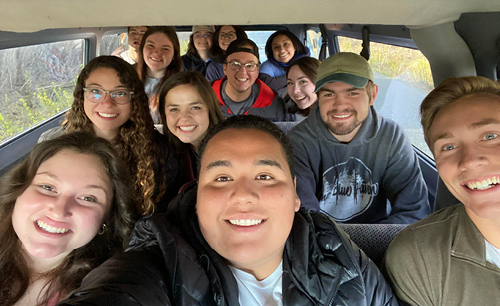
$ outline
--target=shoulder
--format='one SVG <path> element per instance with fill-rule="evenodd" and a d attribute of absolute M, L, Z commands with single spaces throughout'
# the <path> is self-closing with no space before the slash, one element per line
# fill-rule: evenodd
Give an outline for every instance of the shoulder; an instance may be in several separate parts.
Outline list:
<path fill-rule="evenodd" d="M 259 68 L 259 73 L 264 73 L 269 75 L 272 77 L 280 76 L 285 74 L 285 72 L 283 68 L 277 67 L 268 60 L 267 60 L 261 64 Z"/>
<path fill-rule="evenodd" d="M 443 245 L 450 244 L 454 237 L 459 220 L 460 213 L 463 208 L 463 204 L 459 204 L 438 211 L 419 221 L 406 227 L 394 239 L 391 243 L 387 253 L 388 262 L 395 257 L 402 257 L 404 253 L 409 255 L 415 252 L 426 253 L 430 261 L 437 256 L 441 255 Z"/>
<path fill-rule="evenodd" d="M 44 141 L 56 138 L 64 134 L 64 128 L 61 126 L 57 126 L 42 133 L 38 140 L 38 143 L 40 143 Z"/>
<path fill-rule="evenodd" d="M 288 134 L 288 136 L 292 142 L 292 143 L 299 140 L 302 141 L 305 139 L 310 140 L 316 139 L 319 137 L 315 131 L 316 124 L 312 117 L 315 116 L 314 110 L 310 115 L 295 126 Z"/>

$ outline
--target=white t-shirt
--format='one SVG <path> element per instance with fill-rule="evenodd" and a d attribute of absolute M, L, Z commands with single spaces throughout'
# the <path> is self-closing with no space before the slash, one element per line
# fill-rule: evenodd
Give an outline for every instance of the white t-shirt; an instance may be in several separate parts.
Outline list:
<path fill-rule="evenodd" d="M 241 306 L 265 306 L 272 305 L 281 306 L 283 305 L 282 290 L 282 261 L 277 269 L 272 274 L 262 281 L 258 281 L 252 274 L 243 271 L 230 266 L 229 267 L 237 281 L 239 294 L 239 302 Z"/>
<path fill-rule="evenodd" d="M 500 268 L 500 249 L 496 248 L 485 239 L 486 253 L 486 260 L 491 263 L 496 265 L 496 266 Z"/>

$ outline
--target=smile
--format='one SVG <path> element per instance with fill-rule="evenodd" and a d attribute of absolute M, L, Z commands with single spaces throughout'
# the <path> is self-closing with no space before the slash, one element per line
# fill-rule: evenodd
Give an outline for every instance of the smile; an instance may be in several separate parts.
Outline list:
<path fill-rule="evenodd" d="M 303 96 L 305 97 L 300 97 L 300 98 L 298 97 L 294 98 L 298 101 L 301 101 L 305 99 L 307 97 Z"/>
<path fill-rule="evenodd" d="M 161 62 L 162 60 L 163 59 L 159 58 L 158 59 L 150 57 L 150 60 L 156 62 Z"/>
<path fill-rule="evenodd" d="M 109 113 L 104 113 L 98 112 L 98 113 L 101 117 L 110 118 L 117 117 L 118 115 L 119 114 Z"/>
<path fill-rule="evenodd" d="M 242 226 L 252 226 L 260 224 L 264 220 L 254 220 L 246 219 L 242 219 L 240 220 L 229 220 L 227 221 L 233 225 Z"/>
<path fill-rule="evenodd" d="M 40 229 L 41 229 L 47 232 L 52 233 L 62 234 L 68 232 L 69 230 L 70 229 L 62 228 L 58 228 L 50 226 L 44 222 L 39 220 L 37 220 L 36 223 Z"/>
<path fill-rule="evenodd" d="M 191 125 L 193 126 L 178 126 L 179 129 L 183 131 L 187 131 L 186 132 L 194 130 L 197 126 L 195 125 Z"/>
<path fill-rule="evenodd" d="M 498 177 L 494 176 L 494 177 L 479 181 L 473 182 L 471 182 L 464 184 L 468 188 L 472 190 L 484 190 L 497 186 L 500 182 L 500 177 Z"/>
<path fill-rule="evenodd" d="M 344 118 L 347 118 L 351 116 L 351 114 L 347 114 L 349 115 L 335 115 L 332 117 L 337 118 L 342 118 L 340 119 Z"/>
<path fill-rule="evenodd" d="M 237 80 L 243 82 L 248 81 L 248 78 L 240 79 L 242 78 L 237 78 Z"/>

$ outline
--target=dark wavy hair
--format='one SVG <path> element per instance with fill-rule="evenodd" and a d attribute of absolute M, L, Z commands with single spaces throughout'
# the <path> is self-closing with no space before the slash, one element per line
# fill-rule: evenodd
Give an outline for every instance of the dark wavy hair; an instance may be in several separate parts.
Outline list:
<path fill-rule="evenodd" d="M 136 219 L 135 198 L 130 188 L 131 178 L 126 166 L 117 155 L 113 147 L 110 143 L 87 132 L 78 132 L 64 135 L 54 139 L 43 142 L 35 146 L 26 159 L 6 174 L 1 180 L 0 195 L 0 305 L 14 305 L 26 292 L 32 279 L 29 268 L 24 256 L 20 241 L 15 232 L 12 223 L 12 215 L 17 199 L 27 188 L 31 183 L 41 164 L 63 150 L 71 150 L 77 153 L 95 156 L 101 161 L 103 169 L 109 177 L 113 187 L 113 197 L 109 212 L 103 221 L 107 228 L 101 235 L 97 235 L 86 245 L 72 251 L 54 271 L 44 288 L 45 292 L 38 297 L 38 305 L 45 305 L 53 297 L 58 294 L 67 294 L 78 287 L 86 274 L 112 256 L 126 247 L 133 225 Z"/>
<path fill-rule="evenodd" d="M 293 148 L 289 139 L 283 131 L 278 126 L 267 119 L 256 115 L 239 115 L 230 117 L 218 124 L 213 128 L 209 130 L 200 144 L 197 163 L 198 169 L 198 174 L 200 171 L 201 161 L 207 145 L 214 136 L 223 131 L 229 129 L 239 129 L 258 130 L 268 134 L 278 141 L 280 144 L 287 162 L 292 178 L 295 178 Z"/>
<path fill-rule="evenodd" d="M 280 35 L 284 35 L 290 38 L 295 49 L 295 52 L 301 54 L 306 54 L 307 52 L 304 45 L 302 43 L 293 33 L 287 30 L 279 30 L 271 35 L 268 39 L 265 46 L 265 52 L 268 59 L 272 58 L 276 60 L 272 51 L 272 45 L 274 38 L 275 38 Z"/>
<path fill-rule="evenodd" d="M 169 91 L 174 88 L 181 85 L 188 85 L 194 88 L 198 93 L 203 102 L 206 104 L 209 111 L 209 129 L 225 119 L 220 109 L 220 103 L 214 91 L 204 76 L 200 73 L 196 71 L 184 71 L 173 76 L 159 89 L 159 110 L 161 119 L 164 123 L 163 128 L 163 133 L 168 137 L 170 145 L 178 151 L 179 151 L 182 145 L 180 140 L 170 132 L 167 125 L 165 109 L 166 97 Z"/>
<path fill-rule="evenodd" d="M 320 64 L 320 61 L 315 58 L 311 57 L 304 57 L 299 59 L 298 59 L 290 64 L 286 71 L 286 77 L 288 81 L 289 72 L 292 67 L 297 66 L 307 77 L 314 85 L 316 82 L 317 71 Z M 305 109 L 300 109 L 295 102 L 288 110 L 291 114 L 298 113 L 304 116 L 308 116 L 312 110 L 317 106 L 317 101 L 312 104 L 312 105 Z M 292 98 L 287 94 L 287 98 Z"/>
<path fill-rule="evenodd" d="M 106 68 L 114 70 L 117 74 L 121 83 L 128 89 L 134 93 L 130 101 L 131 109 L 129 120 L 120 127 L 119 134 L 113 142 L 115 148 L 122 159 L 129 167 L 130 171 L 135 178 L 135 190 L 143 199 L 138 210 L 145 214 L 154 212 L 154 206 L 165 192 L 166 188 L 166 174 L 155 177 L 155 165 L 164 163 L 166 157 L 161 155 L 153 141 L 154 125 L 148 106 L 148 98 L 144 90 L 144 86 L 133 67 L 119 57 L 113 56 L 100 56 L 90 61 L 81 72 L 77 81 L 74 93 L 74 102 L 66 114 L 63 126 L 66 132 L 86 131 L 94 133 L 93 124 L 84 111 L 84 93 L 83 89 L 87 80 L 91 73 L 100 68 Z"/>
<path fill-rule="evenodd" d="M 222 26 L 217 26 L 215 29 L 214 35 L 212 37 L 212 46 L 209 52 L 210 56 L 212 60 L 219 63 L 223 63 L 225 59 L 225 51 L 220 48 L 219 41 L 219 37 L 221 29 L 221 28 L 226 25 L 221 25 Z M 240 26 L 234 25 L 227 25 L 233 27 L 237 36 L 236 39 L 239 39 L 248 38 L 247 34 L 245 32 Z"/>
<path fill-rule="evenodd" d="M 158 92 L 158 90 L 169 77 L 176 73 L 182 71 L 182 61 L 180 53 L 180 46 L 177 34 L 175 28 L 170 26 L 154 26 L 148 28 L 143 37 L 141 41 L 140 47 L 139 58 L 137 64 L 137 71 L 141 80 L 144 82 L 146 78 L 147 74 L 147 66 L 144 60 L 144 56 L 143 52 L 146 40 L 151 35 L 157 33 L 161 33 L 165 34 L 172 43 L 174 50 L 174 54 L 171 63 L 167 66 L 165 74 L 160 82 L 157 86 L 155 92 Z M 152 108 L 156 108 L 158 105 L 158 100 L 155 96 L 151 100 Z"/>

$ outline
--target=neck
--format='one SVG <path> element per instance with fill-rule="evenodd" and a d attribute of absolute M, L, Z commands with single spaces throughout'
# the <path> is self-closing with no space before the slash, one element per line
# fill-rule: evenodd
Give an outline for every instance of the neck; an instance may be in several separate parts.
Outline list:
<path fill-rule="evenodd" d="M 251 92 L 253 86 L 244 92 L 240 92 L 233 88 L 229 82 L 227 82 L 225 87 L 225 91 L 228 96 L 235 102 L 241 102 L 248 98 L 250 96 Z"/>
<path fill-rule="evenodd" d="M 135 48 L 129 47 L 129 54 L 132 60 L 134 60 L 137 64 L 138 60 L 138 52 L 134 49 Z"/>
<path fill-rule="evenodd" d="M 500 220 L 497 218 L 483 218 L 478 216 L 472 211 L 466 207 L 465 208 L 468 215 L 486 240 L 496 248 L 500 248 Z"/>
<path fill-rule="evenodd" d="M 343 143 L 349 143 L 355 137 L 362 125 L 363 124 L 359 124 L 351 133 L 344 135 L 338 135 L 334 134 L 330 129 L 331 134 L 340 142 Z"/>
<path fill-rule="evenodd" d="M 118 134 L 118 129 L 107 131 L 105 131 L 101 130 L 94 126 L 94 131 L 97 136 L 105 139 L 112 143 L 113 143 L 115 139 Z"/>
<path fill-rule="evenodd" d="M 210 58 L 209 55 L 209 51 L 207 50 L 203 50 L 201 51 L 197 50 L 198 52 L 199 57 L 203 60 L 206 61 Z"/>
<path fill-rule="evenodd" d="M 62 263 L 64 259 L 69 253 L 63 253 L 51 258 L 41 258 L 33 256 L 26 251 L 24 251 L 23 254 L 26 261 L 30 269 L 30 272 L 34 274 L 41 274 L 46 273 L 58 267 Z"/>
<path fill-rule="evenodd" d="M 249 264 L 241 265 L 231 263 L 232 266 L 247 273 L 252 274 L 258 281 L 262 281 L 271 275 L 279 266 L 282 260 L 283 256 L 283 249 L 280 249 L 264 262 L 258 262 L 253 264 Z"/>
<path fill-rule="evenodd" d="M 166 69 L 154 71 L 147 67 L 147 76 L 153 78 L 161 78 L 165 75 L 166 71 Z"/>

